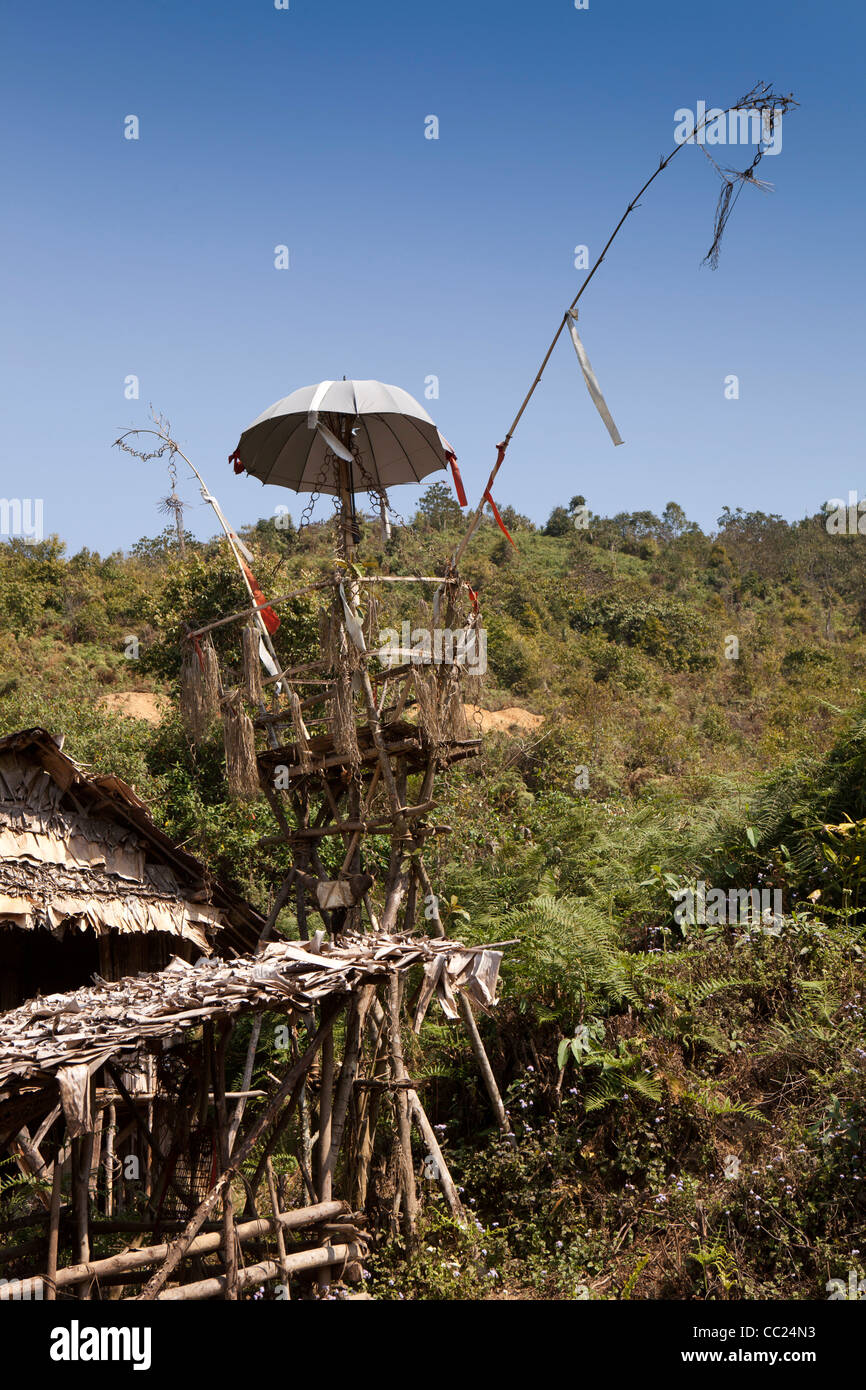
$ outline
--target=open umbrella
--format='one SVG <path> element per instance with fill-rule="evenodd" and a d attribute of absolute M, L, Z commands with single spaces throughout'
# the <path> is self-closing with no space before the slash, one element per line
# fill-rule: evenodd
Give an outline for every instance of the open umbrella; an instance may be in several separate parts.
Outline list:
<path fill-rule="evenodd" d="M 417 482 L 455 459 L 453 451 L 423 407 L 405 389 L 373 380 L 341 380 L 303 387 L 271 406 L 243 432 L 232 460 L 238 473 L 245 471 L 265 483 L 278 484 L 298 491 L 338 494 L 373 491 L 380 493 L 397 484 Z"/>

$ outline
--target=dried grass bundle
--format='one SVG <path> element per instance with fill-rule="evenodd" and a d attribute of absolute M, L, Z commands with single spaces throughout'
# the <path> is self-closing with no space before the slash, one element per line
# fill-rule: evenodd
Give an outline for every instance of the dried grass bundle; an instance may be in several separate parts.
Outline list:
<path fill-rule="evenodd" d="M 252 705 L 260 706 L 264 704 L 264 693 L 261 672 L 261 663 L 259 653 L 260 633 L 251 623 L 242 628 L 243 674 L 243 688 L 247 699 Z"/>
<path fill-rule="evenodd" d="M 223 700 L 222 708 L 227 780 L 230 794 L 236 797 L 249 799 L 259 795 L 260 788 L 256 755 L 254 727 L 244 708 L 240 691 L 236 690 Z"/>
<path fill-rule="evenodd" d="M 289 690 L 289 699 L 293 729 L 298 751 L 298 760 L 300 767 L 307 772 L 312 766 L 312 759 L 309 738 L 309 733 L 303 718 L 300 699 L 297 693 L 293 690 Z"/>
<path fill-rule="evenodd" d="M 462 740 L 470 737 L 466 712 L 462 696 L 460 677 L 456 669 L 452 669 L 445 679 L 441 693 L 441 702 L 440 725 L 444 738 L 451 740 Z"/>
<path fill-rule="evenodd" d="M 436 671 L 423 666 L 416 666 L 411 674 L 418 708 L 418 718 L 419 726 L 432 744 L 437 745 L 443 741 L 443 731 L 441 717 L 440 694 Z"/>
<path fill-rule="evenodd" d="M 332 610 L 326 609 L 320 614 L 319 625 L 320 647 L 320 656 L 326 663 L 326 669 L 335 670 L 339 666 L 341 625 Z"/>
<path fill-rule="evenodd" d="M 364 629 L 368 650 L 375 651 L 379 646 L 379 614 L 380 610 L 379 601 L 372 592 L 368 594 L 367 607 L 364 623 Z"/>
<path fill-rule="evenodd" d="M 185 726 L 195 742 L 200 743 L 205 737 L 219 713 L 219 669 L 217 656 L 211 637 L 207 636 L 200 641 L 190 641 L 186 643 L 180 672 L 179 697 L 181 716 Z"/>
<path fill-rule="evenodd" d="M 346 754 L 351 765 L 355 766 L 360 763 L 360 753 L 358 745 L 355 712 L 351 680 L 348 674 L 342 674 L 335 682 L 328 701 L 330 720 L 335 751 Z"/>

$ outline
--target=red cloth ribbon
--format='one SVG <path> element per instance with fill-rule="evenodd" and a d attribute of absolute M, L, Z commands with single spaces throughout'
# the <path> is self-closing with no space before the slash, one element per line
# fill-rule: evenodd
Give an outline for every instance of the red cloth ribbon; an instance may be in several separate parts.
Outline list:
<path fill-rule="evenodd" d="M 457 463 L 457 459 L 453 452 L 446 452 L 446 457 L 451 467 L 455 488 L 460 506 L 464 507 L 468 505 L 468 502 L 461 476 Z"/>
<path fill-rule="evenodd" d="M 243 464 L 237 451 L 235 451 L 228 459 L 229 463 L 233 464 L 235 474 L 242 474 L 245 470 L 245 465 Z"/>
<path fill-rule="evenodd" d="M 473 607 L 474 612 L 477 614 L 479 609 L 479 605 L 478 592 L 474 590 L 467 583 L 467 588 Z"/>
<path fill-rule="evenodd" d="M 266 598 L 258 586 L 254 576 L 246 562 L 239 556 L 245 574 L 249 583 L 256 606 L 266 604 Z M 280 619 L 271 607 L 260 607 L 260 615 L 269 634 L 273 635 L 280 626 Z"/>
<path fill-rule="evenodd" d="M 194 636 L 192 639 L 202 673 L 205 673 L 205 664 L 201 645 L 197 636 Z"/>
<path fill-rule="evenodd" d="M 485 499 L 489 504 L 492 510 L 494 518 L 500 529 L 506 537 L 512 546 L 516 548 L 514 541 L 504 524 L 489 489 L 484 494 Z M 504 454 L 504 446 L 500 445 L 499 448 Z"/>

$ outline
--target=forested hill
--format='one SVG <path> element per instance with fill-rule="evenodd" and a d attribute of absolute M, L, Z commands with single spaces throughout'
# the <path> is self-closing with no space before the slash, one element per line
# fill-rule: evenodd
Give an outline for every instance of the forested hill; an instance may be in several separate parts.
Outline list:
<path fill-rule="evenodd" d="M 825 1282 L 861 1267 L 866 1214 L 859 1141 L 866 1115 L 863 1031 L 862 855 L 866 853 L 866 537 L 827 525 L 822 514 L 791 525 L 779 517 L 728 509 L 708 536 L 677 507 L 599 518 L 576 496 L 539 529 L 507 507 L 502 511 L 514 548 L 489 517 L 468 549 L 461 572 L 479 596 L 490 666 L 477 705 L 503 714 L 477 762 L 462 764 L 442 790 L 441 820 L 453 827 L 431 862 L 449 931 L 469 939 L 520 939 L 507 953 L 501 1006 L 482 1027 L 519 1139 L 516 1150 L 499 1143 L 462 1034 L 430 1020 L 411 1059 L 485 1236 L 484 1269 L 429 1197 L 426 1242 L 392 1285 L 399 1246 L 382 1246 L 372 1268 L 377 1296 L 477 1297 L 497 1290 L 557 1297 L 826 1297 Z M 246 596 L 225 544 L 167 531 L 122 553 L 66 555 L 61 539 L 0 545 L 0 732 L 40 723 L 65 735 L 71 756 L 129 779 L 170 832 L 264 905 L 282 867 L 279 851 L 252 848 L 275 829 L 266 805 L 227 799 L 220 738 L 192 747 L 174 710 L 182 628 L 245 606 Z M 370 571 L 437 574 L 466 524 L 446 487 L 432 486 L 414 518 L 382 543 L 377 523 L 366 521 L 360 555 Z M 243 529 L 261 589 L 273 597 L 333 571 L 330 524 L 297 527 L 283 515 Z M 763 923 L 673 912 L 688 891 L 697 902 L 712 894 L 780 893 L 781 913 Z M 312 599 L 281 606 L 280 655 L 315 652 L 319 624 Z M 160 723 L 125 717 L 119 707 L 165 711 Z M 391 598 L 382 626 L 414 616 Z M 138 707 L 123 701 L 125 691 L 154 697 Z M 224 658 L 233 660 L 228 632 L 218 638 Z"/>

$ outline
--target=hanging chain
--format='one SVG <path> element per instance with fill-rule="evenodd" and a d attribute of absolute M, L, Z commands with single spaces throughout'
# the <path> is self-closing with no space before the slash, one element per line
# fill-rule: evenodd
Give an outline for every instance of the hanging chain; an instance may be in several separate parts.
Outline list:
<path fill-rule="evenodd" d="M 322 466 L 311 493 L 309 502 L 302 511 L 298 527 L 298 537 L 301 531 L 310 524 L 313 509 L 321 494 L 321 488 L 327 478 L 329 466 L 336 461 L 336 457 L 329 449 L 325 454 Z"/>
<path fill-rule="evenodd" d="M 374 480 L 361 460 L 360 450 L 354 445 L 352 452 L 359 473 L 364 483 L 363 490 L 367 492 L 374 502 L 385 508 L 386 512 L 400 525 L 406 529 L 407 524 L 402 515 L 392 507 L 385 487 Z"/>

